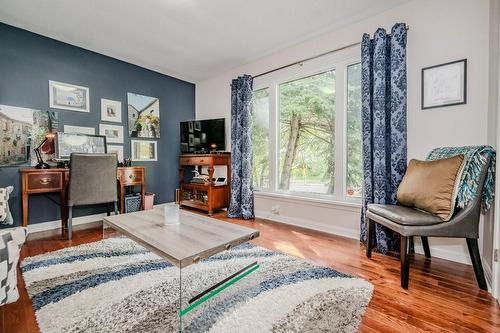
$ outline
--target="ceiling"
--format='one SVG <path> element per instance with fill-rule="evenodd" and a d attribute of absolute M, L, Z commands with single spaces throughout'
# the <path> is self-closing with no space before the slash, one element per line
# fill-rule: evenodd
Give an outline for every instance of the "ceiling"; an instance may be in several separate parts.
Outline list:
<path fill-rule="evenodd" d="M 25 0 L 0 0 L 0 21 L 18 27 L 169 75 L 193 82 L 197 82 L 252 61 L 309 38 L 344 26 L 403 3 L 408 0 L 206 0 L 47 0 L 40 1 Z"/>

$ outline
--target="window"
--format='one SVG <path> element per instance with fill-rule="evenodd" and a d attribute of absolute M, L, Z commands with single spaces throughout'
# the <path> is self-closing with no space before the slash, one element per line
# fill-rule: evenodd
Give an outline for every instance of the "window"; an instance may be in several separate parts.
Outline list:
<path fill-rule="evenodd" d="M 284 83 L 279 85 L 279 98 L 280 140 L 279 159 L 280 167 L 279 190 L 284 191 L 332 194 L 334 190 L 335 162 L 335 71 L 331 70 L 323 73 Z"/>
<path fill-rule="evenodd" d="M 253 187 L 260 189 L 269 188 L 269 88 L 265 88 L 253 92 L 253 126 L 252 130 L 253 150 Z"/>
<path fill-rule="evenodd" d="M 346 158 L 347 162 L 346 183 L 346 195 L 349 197 L 361 197 L 362 181 L 362 144 L 361 121 L 361 65 L 359 63 L 347 66 L 347 97 L 346 110 L 347 116 L 346 137 Z"/>
<path fill-rule="evenodd" d="M 360 201 L 362 181 L 361 93 L 359 49 L 353 49 L 347 52 L 330 55 L 261 77 L 254 80 L 253 111 L 253 155 L 254 189 L 291 195 L 319 197 L 339 201 L 346 200 Z"/>

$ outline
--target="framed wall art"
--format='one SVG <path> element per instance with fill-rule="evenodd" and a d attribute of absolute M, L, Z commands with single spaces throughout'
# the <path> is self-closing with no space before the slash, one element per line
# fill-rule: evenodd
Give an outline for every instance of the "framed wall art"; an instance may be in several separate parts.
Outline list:
<path fill-rule="evenodd" d="M 157 141 L 141 140 L 131 140 L 131 157 L 132 161 L 157 161 Z"/>
<path fill-rule="evenodd" d="M 159 99 L 154 97 L 145 96 L 132 93 L 127 93 L 128 103 L 128 128 L 130 137 L 137 138 L 160 138 L 160 120 Z"/>
<path fill-rule="evenodd" d="M 119 101 L 110 100 L 106 99 L 101 99 L 101 121 L 116 122 L 121 123 L 122 119 L 121 102 Z"/>
<path fill-rule="evenodd" d="M 427 109 L 464 104 L 467 102 L 467 59 L 463 59 L 446 63 L 424 68 L 422 70 L 422 85 L 421 89 L 422 99 L 421 98 L 422 109 Z"/>
<path fill-rule="evenodd" d="M 107 143 L 123 143 L 124 139 L 123 126 L 117 125 L 99 124 L 99 134 L 105 136 L 106 136 Z"/>
<path fill-rule="evenodd" d="M 59 82 L 53 81 L 49 81 L 49 107 L 59 109 L 82 112 L 90 112 L 89 93 L 89 88 L 66 83 Z"/>
<path fill-rule="evenodd" d="M 86 134 L 91 135 L 95 135 L 96 130 L 92 127 L 77 126 L 71 125 L 64 125 L 64 132 L 67 133 Z"/>
<path fill-rule="evenodd" d="M 120 145 L 107 145 L 107 153 L 112 154 L 114 154 L 113 153 L 117 155 L 117 159 L 119 162 L 123 161 L 124 157 L 124 147 Z"/>

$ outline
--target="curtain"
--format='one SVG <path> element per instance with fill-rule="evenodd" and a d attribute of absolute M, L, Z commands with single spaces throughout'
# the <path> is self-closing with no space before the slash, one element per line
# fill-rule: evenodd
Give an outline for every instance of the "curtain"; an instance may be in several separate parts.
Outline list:
<path fill-rule="evenodd" d="M 380 27 L 375 33 L 372 40 L 368 34 L 363 35 L 361 46 L 362 117 L 363 163 L 363 203 L 361 221 L 361 241 L 366 243 L 366 224 L 365 217 L 367 205 L 371 203 L 384 204 L 396 204 L 396 194 L 398 186 L 405 172 L 407 163 L 407 87 L 406 54 L 407 31 L 405 23 L 397 23 L 391 30 L 390 36 Z M 377 250 L 384 254 L 390 251 L 399 249 L 399 237 L 390 230 L 376 223 L 375 242 Z"/>
<path fill-rule="evenodd" d="M 254 201 L 252 185 L 252 77 L 248 75 L 244 75 L 232 80 L 231 89 L 231 163 L 232 168 L 231 177 L 231 194 L 230 205 L 228 211 L 228 217 L 249 219 L 254 218 Z"/>

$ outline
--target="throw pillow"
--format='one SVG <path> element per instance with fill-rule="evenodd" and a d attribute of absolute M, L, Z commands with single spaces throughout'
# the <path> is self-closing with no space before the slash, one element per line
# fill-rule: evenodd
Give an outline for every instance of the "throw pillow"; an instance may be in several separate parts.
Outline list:
<path fill-rule="evenodd" d="M 460 181 L 464 163 L 464 155 L 459 155 L 449 158 L 431 161 L 421 161 L 412 159 L 409 164 L 407 170 L 397 191 L 397 199 L 399 204 L 420 209 L 436 215 L 444 221 L 449 221 L 454 213 L 456 197 Z"/>
<path fill-rule="evenodd" d="M 18 227 L 16 228 L 0 231 L 0 306 L 6 304 L 14 302 L 19 298 L 19 295 L 17 287 L 17 264 L 19 260 L 20 251 L 21 247 L 25 241 L 27 233 L 27 228 Z"/>
<path fill-rule="evenodd" d="M 13 219 L 10 211 L 8 202 L 10 195 L 11 194 L 13 190 L 13 186 L 9 186 L 4 188 L 0 188 L 0 223 L 3 224 L 13 224 Z"/>

